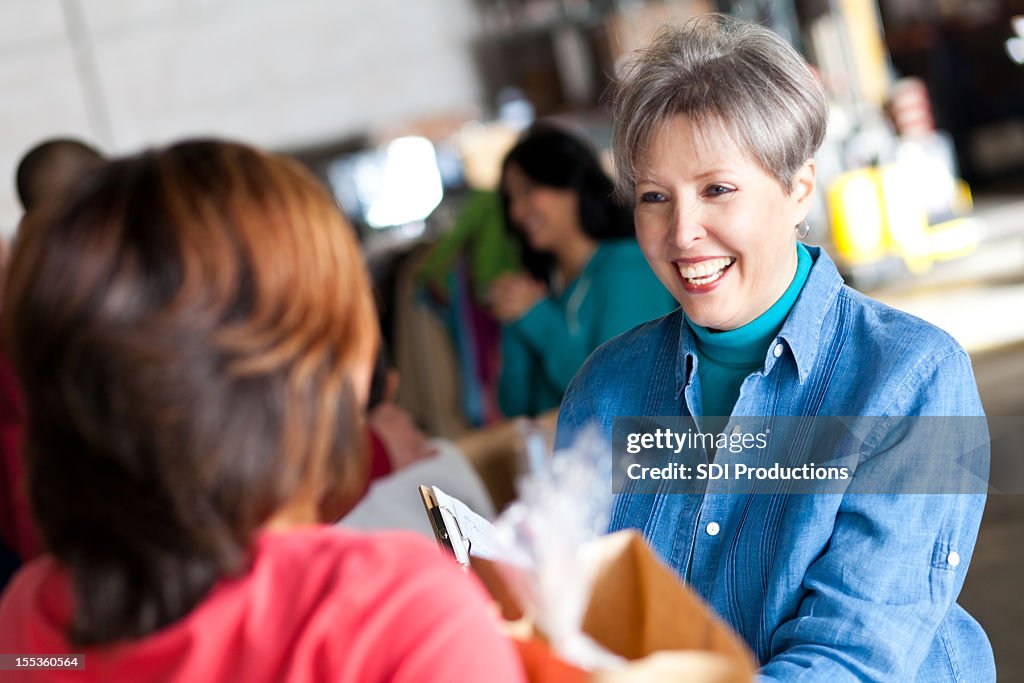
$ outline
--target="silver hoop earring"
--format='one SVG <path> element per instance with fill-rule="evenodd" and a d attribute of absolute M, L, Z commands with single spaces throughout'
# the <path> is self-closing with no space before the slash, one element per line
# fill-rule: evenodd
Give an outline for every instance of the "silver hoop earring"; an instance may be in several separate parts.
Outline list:
<path fill-rule="evenodd" d="M 810 226 L 806 220 L 795 226 L 797 238 L 801 240 L 807 237 L 810 231 Z"/>

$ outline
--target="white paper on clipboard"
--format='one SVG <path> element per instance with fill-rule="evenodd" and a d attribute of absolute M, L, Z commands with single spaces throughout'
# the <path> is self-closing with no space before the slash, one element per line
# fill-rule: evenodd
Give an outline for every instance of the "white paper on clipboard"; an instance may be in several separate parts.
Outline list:
<path fill-rule="evenodd" d="M 431 494 L 436 505 L 436 513 L 440 518 L 444 528 L 440 530 L 435 523 L 435 533 L 441 546 L 452 552 L 461 565 L 468 566 L 470 562 L 470 555 L 491 560 L 498 560 L 501 556 L 498 545 L 496 529 L 490 522 L 472 510 L 461 501 L 447 494 L 436 486 L 420 486 L 422 495 L 425 489 Z M 428 495 L 423 494 L 424 502 L 427 508 L 428 514 L 432 514 Z M 432 523 L 437 520 L 433 517 Z"/>

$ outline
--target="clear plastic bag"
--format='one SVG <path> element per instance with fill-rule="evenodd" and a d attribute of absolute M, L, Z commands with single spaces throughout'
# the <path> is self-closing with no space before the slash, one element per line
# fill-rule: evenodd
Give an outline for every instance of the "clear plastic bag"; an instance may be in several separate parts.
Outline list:
<path fill-rule="evenodd" d="M 593 563 L 587 558 L 586 545 L 606 532 L 611 508 L 611 449 L 596 426 L 584 430 L 571 448 L 555 453 L 553 458 L 530 458 L 534 466 L 518 481 L 519 497 L 496 521 L 498 536 L 507 556 L 523 569 L 507 582 L 528 618 L 546 638 L 554 650 L 566 661 L 586 669 L 613 669 L 622 666 L 623 660 L 600 646 L 582 632 L 581 625 L 589 600 L 593 577 Z"/>

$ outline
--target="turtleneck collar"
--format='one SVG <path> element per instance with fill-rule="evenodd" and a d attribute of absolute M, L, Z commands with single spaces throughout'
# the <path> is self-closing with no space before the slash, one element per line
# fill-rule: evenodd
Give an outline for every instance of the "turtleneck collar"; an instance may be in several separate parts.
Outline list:
<path fill-rule="evenodd" d="M 694 333 L 698 351 L 720 365 L 736 367 L 760 367 L 764 361 L 767 348 L 773 338 L 777 335 L 796 301 L 810 272 L 813 261 L 806 247 L 801 243 L 797 243 L 797 268 L 793 280 L 779 299 L 767 310 L 748 324 L 732 330 L 714 331 L 698 325 L 687 319 L 687 323 Z"/>

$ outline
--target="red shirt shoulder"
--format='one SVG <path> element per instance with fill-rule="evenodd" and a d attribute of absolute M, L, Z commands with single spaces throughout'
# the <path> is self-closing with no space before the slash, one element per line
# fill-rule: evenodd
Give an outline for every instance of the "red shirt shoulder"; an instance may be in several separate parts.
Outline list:
<path fill-rule="evenodd" d="M 86 651 L 88 668 L 78 680 L 193 681 L 234 680 L 259 681 L 488 681 L 492 683 L 524 680 L 514 649 L 498 632 L 487 598 L 479 583 L 421 537 L 405 533 L 367 534 L 327 527 L 311 527 L 262 534 L 254 544 L 252 564 L 242 576 L 220 581 L 204 601 L 180 621 L 139 641 L 108 648 Z M 23 568 L 0 604 L 0 652 L 72 652 L 62 633 L 72 608 L 67 575 L 47 557 Z"/>

